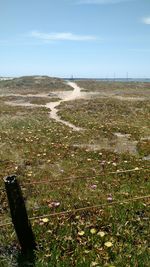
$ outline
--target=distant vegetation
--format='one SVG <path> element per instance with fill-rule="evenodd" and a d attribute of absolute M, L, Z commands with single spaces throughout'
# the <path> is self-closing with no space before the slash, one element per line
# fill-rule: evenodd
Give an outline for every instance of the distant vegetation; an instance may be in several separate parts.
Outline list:
<path fill-rule="evenodd" d="M 0 81 L 0 87 L 1 93 L 12 93 L 12 92 L 24 94 L 34 93 L 34 94 L 43 92 L 56 91 L 66 90 L 70 90 L 70 87 L 65 84 L 62 79 L 57 78 L 53 78 L 46 76 L 28 76 L 30 77 L 24 76 L 26 77 L 15 78 L 12 80 Z"/>
<path fill-rule="evenodd" d="M 83 90 L 90 91 L 96 91 L 110 93 L 121 95 L 123 94 L 126 95 L 131 94 L 129 95 L 135 94 L 136 96 L 141 95 L 146 95 L 150 97 L 150 83 L 146 82 L 147 83 L 133 82 L 113 82 L 111 81 L 107 82 L 92 80 L 86 80 L 82 81 L 77 81 L 77 84 L 83 88 Z"/>

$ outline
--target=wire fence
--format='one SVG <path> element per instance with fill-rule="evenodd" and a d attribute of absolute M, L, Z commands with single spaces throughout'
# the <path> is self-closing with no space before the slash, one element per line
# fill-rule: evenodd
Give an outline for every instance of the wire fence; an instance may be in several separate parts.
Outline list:
<path fill-rule="evenodd" d="M 88 180 L 98 178 L 99 176 L 103 176 L 107 175 L 114 174 L 118 175 L 124 173 L 135 172 L 143 170 L 146 171 L 150 171 L 149 169 L 138 168 L 138 169 L 123 170 L 119 170 L 115 172 L 102 173 L 97 175 L 86 177 L 88 176 L 81 176 L 65 178 L 60 180 L 61 179 L 51 180 L 44 180 L 36 182 L 30 182 L 22 184 L 23 186 L 27 185 L 31 185 L 46 184 L 50 184 L 48 183 L 53 184 L 62 183 L 78 180 Z"/>
<path fill-rule="evenodd" d="M 55 184 L 61 183 L 61 184 L 73 181 L 80 180 L 89 180 L 97 178 L 101 176 L 110 175 L 117 175 L 125 173 L 129 173 L 142 171 L 149 172 L 150 170 L 150 169 L 136 168 L 132 169 L 124 170 L 119 170 L 112 172 L 106 172 L 108 173 L 103 172 L 97 175 L 91 176 L 93 175 L 87 176 L 80 176 L 70 177 L 62 179 L 48 180 L 42 180 L 33 182 L 21 183 L 20 182 L 20 186 L 27 186 L 34 185 Z M 6 192 L 4 188 L 0 188 L 0 191 Z"/>
<path fill-rule="evenodd" d="M 66 215 L 70 214 L 74 214 L 78 212 L 81 212 L 89 210 L 100 209 L 103 207 L 107 207 L 119 205 L 125 204 L 133 202 L 140 200 L 149 199 L 150 197 L 150 195 L 145 195 L 147 196 L 142 196 L 131 198 L 124 200 L 119 201 L 115 201 L 108 203 L 99 204 L 99 205 L 88 206 L 76 209 L 53 213 L 41 215 L 42 216 L 37 216 L 29 217 L 29 220 L 38 220 L 43 218 L 54 217 Z M 5 222 L 0 222 L 0 227 L 3 227 L 12 225 L 12 222 L 8 222 L 4 223 Z"/>
<path fill-rule="evenodd" d="M 145 200 L 150 198 L 150 195 L 145 195 L 147 196 L 143 196 L 135 197 L 119 201 L 113 201 L 108 203 L 104 203 L 96 205 L 83 207 L 76 209 L 75 209 L 64 211 L 50 213 L 37 216 L 34 216 L 29 218 L 31 221 L 36 220 L 42 219 L 43 218 L 59 216 L 76 213 L 79 212 L 90 210 L 99 209 L 103 207 L 107 207 L 116 205 L 120 205 L 144 199 L 146 199 Z M 81 176 L 65 178 L 60 180 L 61 179 L 51 180 L 45 180 L 32 182 L 22 183 L 19 185 L 23 187 L 25 186 L 36 185 L 52 184 L 59 183 L 64 184 L 62 183 L 70 182 L 78 180 L 87 180 L 97 178 L 100 176 L 103 176 L 111 174 L 113 175 L 117 175 L 125 173 L 130 173 L 144 171 L 149 172 L 150 170 L 150 169 L 136 168 L 132 169 L 124 170 L 119 170 L 111 172 L 105 173 L 100 173 L 102 174 L 86 177 L 88 176 Z M 0 227 L 6 227 L 12 225 L 12 222 L 11 222 L 7 220 L 3 221 L 2 218 L 3 218 L 1 215 L 0 220 Z M 41 205 L 38 209 L 46 208 L 48 208 L 48 206 Z M 0 191 L 6 192 L 4 188 L 0 188 Z M 33 211 L 37 210 L 37 209 L 29 209 Z"/>

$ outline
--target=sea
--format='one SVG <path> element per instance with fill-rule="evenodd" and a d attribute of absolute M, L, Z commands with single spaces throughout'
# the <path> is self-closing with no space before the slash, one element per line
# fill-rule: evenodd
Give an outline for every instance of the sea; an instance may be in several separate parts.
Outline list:
<path fill-rule="evenodd" d="M 97 81 L 110 82 L 134 82 L 147 83 L 145 82 L 150 83 L 150 78 L 127 78 L 129 79 L 125 78 L 114 78 L 116 79 L 112 78 L 73 78 L 73 79 L 71 78 L 70 80 L 78 81 L 79 80 L 83 81 L 86 80 L 93 80 Z"/>

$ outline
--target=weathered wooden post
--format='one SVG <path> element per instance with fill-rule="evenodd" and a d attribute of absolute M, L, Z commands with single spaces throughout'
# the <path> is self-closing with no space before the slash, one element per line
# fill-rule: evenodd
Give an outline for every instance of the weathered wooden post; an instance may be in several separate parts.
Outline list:
<path fill-rule="evenodd" d="M 5 186 L 7 194 L 10 209 L 12 220 L 18 239 L 23 253 L 26 253 L 32 251 L 36 249 L 36 245 L 34 235 L 32 231 L 31 225 L 28 219 L 28 217 L 25 205 L 20 186 L 17 180 L 15 175 L 11 175 L 13 176 L 8 176 L 4 178 Z"/>

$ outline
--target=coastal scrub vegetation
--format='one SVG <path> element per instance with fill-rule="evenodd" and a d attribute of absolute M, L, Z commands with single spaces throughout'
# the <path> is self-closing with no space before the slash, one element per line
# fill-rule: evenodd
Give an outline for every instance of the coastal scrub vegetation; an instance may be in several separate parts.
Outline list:
<path fill-rule="evenodd" d="M 148 196 L 150 191 L 149 173 L 150 137 L 150 85 L 146 83 L 117 83 L 90 81 L 78 81 L 78 85 L 82 86 L 84 92 L 98 92 L 93 97 L 60 103 L 58 115 L 63 119 L 70 122 L 76 126 L 81 127 L 82 131 L 75 131 L 71 128 L 50 118 L 48 109 L 40 105 L 48 102 L 39 98 L 35 103 L 40 106 L 29 107 L 10 105 L 6 102 L 17 100 L 17 94 L 32 94 L 31 99 L 28 95 L 28 102 L 35 100 L 34 94 L 50 93 L 70 90 L 69 86 L 61 79 L 37 77 L 24 77 L 9 81 L 0 81 L 0 88 L 0 205 L 0 225 L 10 222 L 9 210 L 2 177 L 16 173 L 21 185 L 24 196 L 29 217 L 37 217 L 31 221 L 38 246 L 34 263 L 18 263 L 19 245 L 12 225 L 7 225 L 0 228 L 0 266 L 4 267 L 13 266 L 29 266 L 44 267 L 48 266 L 65 267 L 75 266 L 82 267 L 104 266 L 109 267 L 148 267 L 150 262 L 149 253 L 149 200 Z M 63 212 L 55 216 L 48 215 Z M 8 95 L 13 93 L 13 99 Z M 90 209 L 91 206 L 99 206 Z"/>

